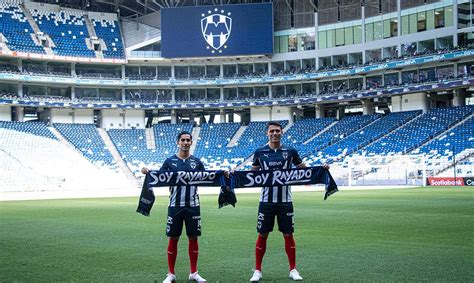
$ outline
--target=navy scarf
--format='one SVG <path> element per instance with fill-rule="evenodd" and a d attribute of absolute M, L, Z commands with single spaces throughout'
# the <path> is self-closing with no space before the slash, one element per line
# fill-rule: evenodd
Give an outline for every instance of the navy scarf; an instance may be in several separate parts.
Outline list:
<path fill-rule="evenodd" d="M 337 185 L 328 170 L 320 166 L 297 169 L 268 170 L 258 171 L 234 171 L 227 179 L 224 175 L 224 171 L 151 171 L 146 175 L 142 189 L 137 210 L 136 211 L 148 217 L 155 200 L 155 198 L 152 188 L 166 186 L 190 185 L 214 187 L 222 187 L 218 199 L 219 208 L 229 204 L 235 206 L 236 200 L 234 188 L 258 187 L 272 186 L 295 185 L 325 184 L 325 188 L 324 201 L 331 195 L 338 191 Z"/>

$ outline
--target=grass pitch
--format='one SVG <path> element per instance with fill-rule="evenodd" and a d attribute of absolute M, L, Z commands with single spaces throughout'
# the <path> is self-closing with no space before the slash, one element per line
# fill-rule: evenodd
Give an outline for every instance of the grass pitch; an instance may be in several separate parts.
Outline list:
<path fill-rule="evenodd" d="M 388 281 L 433 281 L 472 282 L 474 275 L 474 189 L 468 187 L 448 188 L 427 188 L 387 190 L 341 191 L 324 201 L 322 192 L 306 192 L 294 193 L 295 218 L 295 237 L 297 248 L 297 266 L 305 282 Z M 135 213 L 138 198 L 131 198 L 0 202 L 0 282 L 55 282 L 59 281 L 92 282 L 161 282 L 167 273 L 165 225 L 167 197 L 159 197 L 150 218 Z M 201 196 L 201 210 L 203 221 L 203 235 L 200 239 L 199 272 L 210 282 L 248 282 L 254 266 L 255 231 L 258 194 L 239 194 L 237 208 L 227 207 L 217 210 L 217 196 Z M 263 265 L 263 282 L 288 282 L 288 267 L 283 238 L 276 228 L 269 238 Z M 189 269 L 187 250 L 187 238 L 180 239 L 176 273 L 179 282 L 186 282 Z"/>

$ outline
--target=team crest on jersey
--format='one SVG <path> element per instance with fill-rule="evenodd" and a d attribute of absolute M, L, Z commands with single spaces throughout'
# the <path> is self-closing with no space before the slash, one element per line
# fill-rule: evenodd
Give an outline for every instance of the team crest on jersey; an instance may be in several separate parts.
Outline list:
<path fill-rule="evenodd" d="M 286 151 L 282 152 L 282 155 L 284 159 L 287 159 L 288 157 L 288 153 L 289 152 Z"/>
<path fill-rule="evenodd" d="M 197 165 L 194 161 L 191 161 L 190 164 L 191 168 L 194 169 L 198 166 Z"/>
<path fill-rule="evenodd" d="M 202 17 L 201 22 L 201 29 L 203 37 L 207 44 L 207 49 L 213 54 L 217 53 L 222 53 L 223 49 L 227 48 L 226 42 L 227 42 L 230 36 L 232 28 L 232 18 L 230 17 L 231 13 L 229 12 L 225 13 L 225 11 L 215 8 L 212 10 L 208 10 L 207 14 L 201 14 Z"/>

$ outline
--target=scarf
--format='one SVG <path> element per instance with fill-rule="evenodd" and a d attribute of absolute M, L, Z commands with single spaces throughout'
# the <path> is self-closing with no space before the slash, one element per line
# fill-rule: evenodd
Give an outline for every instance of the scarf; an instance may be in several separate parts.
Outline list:
<path fill-rule="evenodd" d="M 324 201 L 331 195 L 338 191 L 337 185 L 328 170 L 320 166 L 297 169 L 266 170 L 258 171 L 235 171 L 230 174 L 228 179 L 224 175 L 224 171 L 151 171 L 146 175 L 140 196 L 137 212 L 149 217 L 155 198 L 152 187 L 174 186 L 191 185 L 213 187 L 222 187 L 218 199 L 219 208 L 230 204 L 235 207 L 235 203 L 237 202 L 234 190 L 235 188 L 258 187 L 292 185 L 324 184 L 325 188 Z"/>

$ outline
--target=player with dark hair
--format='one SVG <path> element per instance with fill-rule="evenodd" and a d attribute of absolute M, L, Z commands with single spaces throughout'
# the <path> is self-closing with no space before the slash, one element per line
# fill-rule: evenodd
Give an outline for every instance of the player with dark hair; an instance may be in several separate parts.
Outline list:
<path fill-rule="evenodd" d="M 184 221 L 186 227 L 186 231 L 189 241 L 188 250 L 190 261 L 190 270 L 189 281 L 206 282 L 206 280 L 200 276 L 197 270 L 198 250 L 198 238 L 201 234 L 201 222 L 199 198 L 196 186 L 188 185 L 186 186 L 170 186 L 170 196 L 167 221 L 166 234 L 169 238 L 167 251 L 168 255 L 168 273 L 163 283 L 170 283 L 176 281 L 175 271 L 174 269 L 178 251 L 177 246 L 180 235 L 181 235 Z M 177 136 L 178 153 L 166 159 L 163 164 L 160 170 L 172 171 L 187 170 L 185 171 L 200 170 L 205 170 L 203 163 L 197 158 L 190 154 L 190 148 L 193 142 L 191 133 L 184 131 Z M 149 171 L 149 168 L 142 168 L 141 172 L 146 175 Z"/>
<path fill-rule="evenodd" d="M 262 278 L 262 262 L 266 249 L 266 243 L 269 233 L 273 231 L 274 224 L 276 216 L 279 229 L 282 233 L 285 241 L 285 248 L 289 263 L 289 278 L 296 281 L 303 280 L 296 268 L 296 253 L 295 242 L 293 237 L 294 227 L 292 195 L 290 186 L 279 186 L 263 187 L 261 191 L 260 201 L 257 220 L 257 229 L 258 235 L 255 252 L 256 258 L 256 264 L 254 273 L 250 280 L 252 282 L 259 282 Z M 283 132 L 281 124 L 277 122 L 268 122 L 266 133 L 269 139 L 268 144 L 256 150 L 253 157 L 252 170 L 268 170 L 291 169 L 293 165 L 297 168 L 302 168 L 307 167 L 293 147 L 281 144 L 281 139 Z M 329 166 L 325 163 L 323 166 L 327 169 Z"/>

